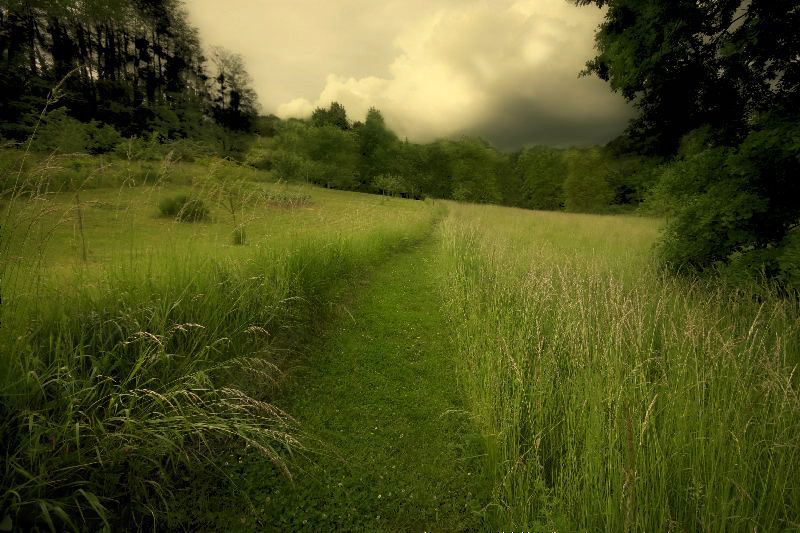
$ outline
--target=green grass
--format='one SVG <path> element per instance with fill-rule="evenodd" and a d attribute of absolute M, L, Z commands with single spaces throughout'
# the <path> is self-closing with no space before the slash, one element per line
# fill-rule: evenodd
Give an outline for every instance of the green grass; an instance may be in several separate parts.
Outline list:
<path fill-rule="evenodd" d="M 269 182 L 269 175 L 216 160 L 202 164 L 153 163 L 153 180 L 119 180 L 144 163 L 81 158 L 68 181 L 45 158 L 32 159 L 22 174 L 4 173 L 4 185 L 24 177 L 24 186 L 4 191 L 0 235 L 0 440 L 2 447 L 0 523 L 7 517 L 20 529 L 352 530 L 725 531 L 800 529 L 800 402 L 797 367 L 800 357 L 799 303 L 762 291 L 735 290 L 712 279 L 676 278 L 658 271 L 651 254 L 662 221 L 638 217 L 576 215 L 449 203 L 421 202 Z M 203 199 L 210 211 L 208 221 L 188 224 L 159 216 L 159 202 L 181 195 Z M 70 189 L 80 178 L 96 187 Z"/>
<path fill-rule="evenodd" d="M 3 303 L 0 336 L 0 427 L 4 455 L 0 512 L 18 528 L 72 529 L 177 527 L 183 515 L 174 508 L 176 495 L 184 489 L 182 480 L 214 465 L 223 450 L 252 450 L 284 472 L 285 455 L 302 447 L 294 420 L 271 403 L 281 375 L 276 363 L 291 361 L 293 351 L 327 315 L 342 289 L 395 251 L 428 235 L 438 212 L 431 204 L 400 202 L 378 205 L 320 190 L 326 206 L 286 210 L 263 205 L 249 205 L 246 218 L 249 246 L 230 246 L 230 223 L 217 211 L 211 223 L 187 225 L 159 218 L 157 197 L 183 192 L 180 188 L 162 185 L 64 194 L 12 195 L 6 207 L 2 238 Z M 88 260 L 78 251 L 85 242 Z M 221 469 L 218 484 L 228 483 Z"/>
<path fill-rule="evenodd" d="M 290 461 L 291 481 L 265 462 L 245 457 L 240 464 L 235 455 L 226 459 L 249 496 L 253 508 L 221 509 L 213 505 L 193 521 L 195 528 L 204 530 L 283 531 L 476 531 L 486 528 L 483 520 L 489 494 L 481 472 L 481 437 L 464 411 L 463 398 L 454 379 L 448 338 L 432 271 L 436 247 L 430 241 L 388 261 L 369 275 L 354 298 L 340 305 L 337 321 L 293 371 L 290 387 L 276 403 L 295 418 L 308 445 L 305 453 Z M 213 483 L 208 483 L 209 499 L 213 499 Z"/>
<path fill-rule="evenodd" d="M 797 303 L 773 296 L 760 300 L 745 292 L 731 293 L 712 280 L 688 280 L 663 276 L 651 262 L 651 245 L 658 225 L 638 218 L 583 216 L 452 205 L 451 216 L 442 227 L 441 283 L 457 349 L 455 358 L 470 408 L 485 437 L 486 466 L 494 480 L 492 522 L 497 529 L 640 531 L 681 530 L 732 531 L 797 529 L 800 504 L 800 402 L 796 369 L 800 358 L 800 323 Z"/>

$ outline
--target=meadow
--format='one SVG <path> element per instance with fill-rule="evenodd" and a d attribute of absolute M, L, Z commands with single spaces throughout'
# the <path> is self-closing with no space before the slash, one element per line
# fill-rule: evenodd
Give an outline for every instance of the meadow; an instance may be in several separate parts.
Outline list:
<path fill-rule="evenodd" d="M 792 530 L 800 527 L 800 428 L 797 366 L 800 355 L 800 311 L 796 300 L 766 286 L 752 292 L 709 277 L 675 276 L 658 269 L 652 251 L 664 221 L 646 217 L 567 214 L 433 200 L 419 201 L 276 182 L 268 173 L 213 159 L 193 162 L 31 158 L 21 171 L 5 173 L 1 234 L 0 435 L 4 444 L 0 520 L 22 530 L 218 529 L 241 530 L 357 530 L 712 531 Z M 162 203 L 182 196 L 201 200 L 206 210 L 194 223 L 163 215 Z"/>
<path fill-rule="evenodd" d="M 338 294 L 377 262 L 429 234 L 439 211 L 432 202 L 399 203 L 375 196 L 247 182 L 264 193 L 241 207 L 236 228 L 197 181 L 197 167 L 180 165 L 175 176 L 162 170 L 151 182 L 138 185 L 121 179 L 117 187 L 63 192 L 64 183 L 12 188 L 5 194 L 2 242 L 2 439 L 6 446 L 1 506 L 18 527 L 95 528 L 98 523 L 115 530 L 128 522 L 144 529 L 171 519 L 168 512 L 178 474 L 211 465 L 216 452 L 234 446 L 255 450 L 283 471 L 283 452 L 298 446 L 291 417 L 268 402 L 282 373 L 276 364 L 289 356 L 331 311 Z M 210 220 L 185 224 L 159 215 L 159 204 L 163 199 L 187 193 L 207 198 Z M 45 173 L 27 172 L 20 180 L 52 175 L 49 164 Z M 296 207 L 276 200 L 287 197 L 303 200 Z M 235 234 L 246 231 L 246 246 Z"/>
<path fill-rule="evenodd" d="M 798 359 L 800 355 L 800 325 L 797 299 L 730 289 L 717 279 L 681 278 L 662 273 L 653 263 L 651 245 L 658 236 L 659 222 L 640 218 L 526 212 L 495 207 L 454 205 L 440 229 L 442 286 L 446 314 L 456 336 L 458 375 L 485 440 L 488 464 L 494 480 L 490 523 L 513 529 L 615 531 L 776 531 L 797 529 L 800 498 L 798 491 Z"/>

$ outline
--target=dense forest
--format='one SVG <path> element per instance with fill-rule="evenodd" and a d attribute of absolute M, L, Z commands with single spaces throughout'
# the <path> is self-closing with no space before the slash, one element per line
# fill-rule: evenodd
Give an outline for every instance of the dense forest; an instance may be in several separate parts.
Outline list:
<path fill-rule="evenodd" d="M 463 137 L 419 145 L 399 138 L 386 123 L 379 109 L 371 109 L 364 120 L 350 120 L 344 107 L 335 101 L 306 119 L 282 119 L 261 113 L 241 56 L 217 47 L 206 58 L 196 30 L 189 24 L 180 0 L 13 1 L 0 3 L 0 92 L 0 136 L 13 144 L 33 139 L 32 148 L 45 152 L 109 154 L 129 158 L 195 158 L 217 154 L 271 172 L 276 179 L 313 183 L 325 187 L 419 198 L 432 197 L 536 209 L 587 212 L 640 212 L 671 216 L 660 250 L 664 263 L 680 270 L 734 265 L 742 276 L 765 275 L 797 283 L 796 263 L 800 157 L 798 115 L 800 39 L 795 32 L 800 16 L 792 2 L 687 2 L 579 1 L 609 8 L 596 36 L 598 56 L 588 62 L 584 75 L 598 75 L 639 110 L 626 131 L 603 147 L 564 147 L 532 146 L 513 152 L 499 151 L 481 138 Z"/>

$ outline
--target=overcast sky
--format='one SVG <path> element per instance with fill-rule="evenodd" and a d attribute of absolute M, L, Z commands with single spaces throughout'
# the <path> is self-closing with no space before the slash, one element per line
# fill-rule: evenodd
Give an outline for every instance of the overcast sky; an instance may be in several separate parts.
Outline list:
<path fill-rule="evenodd" d="M 604 143 L 620 134 L 632 112 L 621 96 L 611 93 L 607 84 L 593 77 L 577 77 L 587 60 L 593 56 L 593 34 L 603 15 L 596 7 L 577 7 L 569 0 L 225 0 L 185 0 L 191 22 L 199 28 L 204 45 L 220 45 L 243 55 L 264 112 L 284 117 L 308 117 L 316 106 L 327 107 L 332 100 L 344 105 L 351 120 L 362 120 L 370 106 L 380 109 L 392 129 L 415 143 L 465 134 L 478 135 L 505 149 L 534 144 L 583 145 Z"/>

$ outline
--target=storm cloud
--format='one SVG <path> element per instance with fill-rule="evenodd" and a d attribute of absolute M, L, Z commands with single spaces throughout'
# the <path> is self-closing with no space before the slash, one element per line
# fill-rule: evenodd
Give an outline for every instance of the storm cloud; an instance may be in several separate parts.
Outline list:
<path fill-rule="evenodd" d="M 193 0 L 186 5 L 205 42 L 224 46 L 243 54 L 265 112 L 274 112 L 282 117 L 306 117 L 315 109 L 337 101 L 345 106 L 351 119 L 362 119 L 370 107 L 381 109 L 388 123 L 400 136 L 419 143 L 466 134 L 481 136 L 499 147 L 512 148 L 530 144 L 585 145 L 605 142 L 619 134 L 632 114 L 630 107 L 603 82 L 595 78 L 578 76 L 588 58 L 593 57 L 593 34 L 603 15 L 599 9 L 575 6 L 567 0 L 448 0 L 367 2 L 359 0 L 320 1 L 230 0 L 221 7 L 215 0 Z"/>

